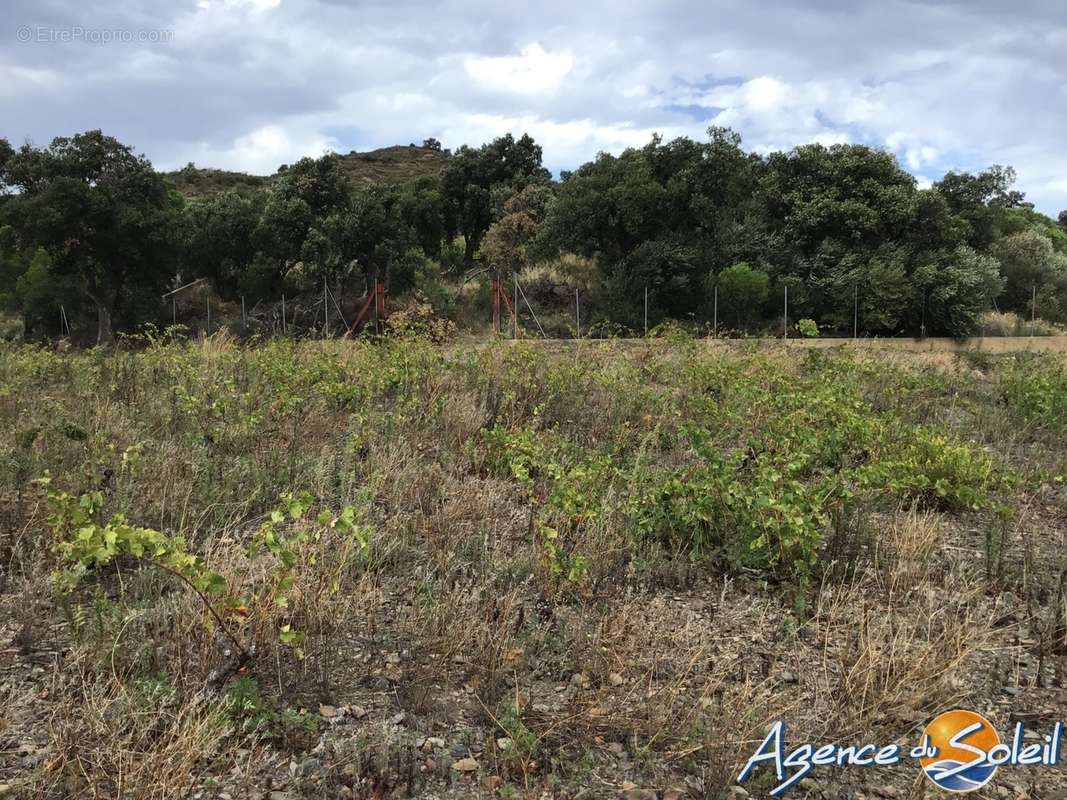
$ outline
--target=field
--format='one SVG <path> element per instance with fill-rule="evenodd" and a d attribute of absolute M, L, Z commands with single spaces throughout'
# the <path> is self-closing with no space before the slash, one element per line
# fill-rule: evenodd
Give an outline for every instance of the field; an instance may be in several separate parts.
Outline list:
<path fill-rule="evenodd" d="M 540 797 L 707 798 L 764 797 L 777 781 L 766 765 L 739 787 L 735 778 L 774 720 L 786 721 L 790 743 L 917 743 L 928 720 L 957 706 L 985 714 L 1005 737 L 1017 720 L 1041 734 L 1067 715 L 1067 357 L 1058 354 L 880 353 L 847 348 L 801 350 L 743 342 L 712 348 L 679 335 L 647 342 L 434 344 L 419 338 L 240 345 L 220 335 L 198 343 L 128 340 L 122 347 L 61 353 L 24 345 L 0 351 L 0 796 L 56 798 Z M 890 768 L 817 769 L 786 797 L 941 797 L 913 765 Z M 1053 798 L 1067 791 L 1064 769 L 1003 768 L 980 797 Z"/>

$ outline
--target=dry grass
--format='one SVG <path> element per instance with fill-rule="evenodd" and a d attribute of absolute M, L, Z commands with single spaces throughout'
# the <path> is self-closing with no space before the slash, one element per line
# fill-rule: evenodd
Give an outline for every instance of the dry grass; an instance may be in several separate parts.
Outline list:
<path fill-rule="evenodd" d="M 895 514 L 889 527 L 876 541 L 874 559 L 874 568 L 887 603 L 891 605 L 896 601 L 905 601 L 921 585 L 927 582 L 935 565 L 935 554 L 942 535 L 940 518 L 935 512 L 912 505 L 909 509 Z"/>
<path fill-rule="evenodd" d="M 203 695 L 186 696 L 178 703 L 165 685 L 143 683 L 134 686 L 115 675 L 98 675 L 84 669 L 66 691 L 63 703 L 59 704 L 50 724 L 51 756 L 42 773 L 40 790 L 49 795 L 100 798 L 173 798 L 186 796 L 202 779 L 235 759 L 231 724 L 224 708 L 214 698 Z"/>
<path fill-rule="evenodd" d="M 629 781 L 658 790 L 681 786 L 692 797 L 721 797 L 773 719 L 788 720 L 792 738 L 818 740 L 908 736 L 936 711 L 975 699 L 1003 678 L 989 660 L 1010 658 L 1021 675 L 1034 620 L 1040 621 L 1047 682 L 1061 656 L 1064 592 L 1056 593 L 1061 558 L 1033 531 L 1063 527 L 1054 490 L 1017 489 L 1001 543 L 1004 569 L 985 577 L 981 553 L 991 514 L 944 515 L 874 500 L 841 528 L 851 566 L 846 575 L 815 573 L 806 585 L 755 567 L 723 568 L 718 560 L 636 536 L 631 516 L 632 474 L 693 464 L 695 456 L 678 429 L 696 419 L 737 448 L 775 422 L 768 403 L 731 405 L 731 391 L 772 379 L 786 391 L 815 367 L 784 350 L 713 355 L 661 342 L 642 348 L 550 352 L 521 346 L 456 350 L 330 342 L 244 351 L 221 335 L 172 355 L 153 352 L 74 357 L 0 395 L 0 415 L 14 433 L 0 442 L 31 474 L 47 468 L 74 493 L 106 485 L 107 509 L 184 537 L 248 604 L 227 620 L 256 656 L 243 675 L 261 695 L 256 724 L 229 706 L 234 680 L 213 692 L 206 679 L 227 664 L 227 647 L 197 595 L 152 567 L 121 560 L 94 574 L 66 602 L 51 592 L 44 511 L 32 491 L 9 484 L 0 507 L 0 562 L 11 684 L 40 703 L 15 703 L 0 732 L 0 760 L 36 729 L 48 756 L 35 768 L 2 759 L 40 797 L 184 797 L 225 787 L 234 798 L 277 788 L 297 796 L 393 797 L 491 794 L 480 779 L 497 777 L 512 796 L 616 796 Z M 248 557 L 248 546 L 282 491 L 302 489 L 318 498 L 308 516 L 356 505 L 371 533 L 365 553 L 319 531 L 298 555 L 286 609 L 272 603 L 269 563 Z M 547 467 L 526 483 L 493 462 L 486 430 L 530 430 L 530 441 L 562 443 L 548 458 L 564 473 L 588 452 L 606 453 L 638 466 L 605 479 L 592 513 L 548 503 Z M 891 366 L 846 362 L 876 416 L 936 422 L 960 393 L 960 371 L 912 364 L 902 355 Z M 556 570 L 536 523 L 559 529 L 558 546 L 586 566 L 574 580 Z M 277 641 L 278 626 L 288 621 L 306 634 L 303 659 Z M 476 778 L 451 769 L 461 751 L 480 762 Z M 304 709 L 318 721 L 310 729 L 290 721 Z M 301 381 L 336 376 L 309 392 Z M 302 763 L 311 757 L 322 769 L 305 774 Z M 320 706 L 347 710 L 319 719 Z M 699 386 L 685 371 L 703 367 Z"/>
<path fill-rule="evenodd" d="M 882 731 L 898 736 L 946 705 L 967 705 L 966 688 L 971 682 L 970 670 L 994 649 L 994 636 L 978 599 L 980 592 L 953 586 L 953 591 L 932 583 L 914 584 L 907 598 L 896 596 L 892 603 L 872 598 L 868 586 L 862 582 L 823 593 L 812 624 L 823 647 L 819 678 L 832 712 L 827 718 L 828 729 L 843 740 Z"/>

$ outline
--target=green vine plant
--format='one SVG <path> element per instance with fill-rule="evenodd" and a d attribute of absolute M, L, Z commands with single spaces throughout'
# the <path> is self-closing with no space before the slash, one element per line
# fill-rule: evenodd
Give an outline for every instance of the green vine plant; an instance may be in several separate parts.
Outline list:
<path fill-rule="evenodd" d="M 154 529 L 130 525 L 122 514 L 115 514 L 105 523 L 100 520 L 106 496 L 99 490 L 75 497 L 54 487 L 48 474 L 38 481 L 46 489 L 50 511 L 49 522 L 54 538 L 53 551 L 61 563 L 52 575 L 54 587 L 63 594 L 72 593 L 89 573 L 101 569 L 123 555 L 157 568 L 177 578 L 201 600 L 206 611 L 235 650 L 235 660 L 225 672 L 232 673 L 252 660 L 256 647 L 245 643 L 228 619 L 241 621 L 248 615 L 249 603 L 231 588 L 226 578 L 208 565 L 202 557 L 190 551 L 183 536 L 169 536 Z M 317 516 L 313 530 L 300 522 L 314 502 L 310 494 L 303 492 L 297 495 L 283 495 L 280 507 L 271 512 L 249 546 L 249 555 L 253 560 L 266 551 L 275 561 L 265 593 L 270 608 L 281 613 L 277 629 L 279 642 L 290 648 L 298 658 L 303 658 L 304 633 L 284 617 L 294 591 L 299 566 L 316 558 L 303 552 L 313 543 L 322 548 L 324 533 L 335 532 L 341 540 L 342 564 L 349 563 L 353 555 L 364 557 L 369 546 L 370 531 L 355 508 L 348 506 L 336 515 L 324 510 Z M 340 569 L 336 569 L 328 582 L 327 593 L 335 594 L 340 590 Z M 324 544 L 336 550 L 335 541 Z"/>
<path fill-rule="evenodd" d="M 277 560 L 266 595 L 270 604 L 283 613 L 290 608 L 301 560 L 307 561 L 324 573 L 330 572 L 325 564 L 316 565 L 317 553 L 324 545 L 323 535 L 330 531 L 336 534 L 335 539 L 325 544 L 334 549 L 332 561 L 335 567 L 325 584 L 325 594 L 330 597 L 339 593 L 341 576 L 353 557 L 364 558 L 369 550 L 371 529 L 364 523 L 359 511 L 354 506 L 346 506 L 338 516 L 325 509 L 318 514 L 314 526 L 299 525 L 315 501 L 309 492 L 283 495 L 281 506 L 272 511 L 249 546 L 249 557 L 254 559 L 265 550 Z M 292 623 L 287 621 L 279 625 L 279 640 L 294 650 L 298 657 L 304 657 L 305 632 L 293 628 Z"/>

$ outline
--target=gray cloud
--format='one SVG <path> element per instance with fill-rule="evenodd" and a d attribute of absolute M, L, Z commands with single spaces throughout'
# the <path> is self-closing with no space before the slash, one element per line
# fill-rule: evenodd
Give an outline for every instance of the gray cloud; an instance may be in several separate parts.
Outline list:
<path fill-rule="evenodd" d="M 341 2 L 337 0 L 141 0 L 112 7 L 73 0 L 15 1 L 6 4 L 0 49 L 0 136 L 43 143 L 56 136 L 98 126 L 130 143 L 164 169 L 192 160 L 205 165 L 262 171 L 324 149 L 361 149 L 437 136 L 448 146 L 481 142 L 502 132 L 527 130 L 543 144 L 550 167 L 569 168 L 597 153 L 645 142 L 650 134 L 702 136 L 707 124 L 729 124 L 757 149 L 785 148 L 808 141 L 860 141 L 891 149 L 921 180 L 935 179 L 948 169 L 1011 163 L 1019 172 L 1019 186 L 1047 213 L 1067 207 L 1067 149 L 1062 145 L 1067 96 L 1067 8 L 1058 0 L 1005 4 L 996 0 L 855 3 L 844 0 L 741 2 L 578 3 L 547 0 L 534 11 L 485 2 Z M 169 41 L 51 42 L 46 34 L 76 27 L 89 31 L 170 31 Z M 35 36 L 22 43 L 22 26 L 30 26 Z"/>

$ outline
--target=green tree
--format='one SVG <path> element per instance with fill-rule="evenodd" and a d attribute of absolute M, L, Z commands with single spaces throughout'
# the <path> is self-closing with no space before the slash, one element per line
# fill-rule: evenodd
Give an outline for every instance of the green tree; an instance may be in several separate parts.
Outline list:
<path fill-rule="evenodd" d="M 960 246 L 955 251 L 939 254 L 915 270 L 912 280 L 916 293 L 914 308 L 914 329 L 919 329 L 920 320 L 924 320 L 928 335 L 946 335 L 961 339 L 979 332 L 981 315 L 990 309 L 993 301 L 1003 290 L 1004 282 L 996 259 L 980 253 L 966 246 Z"/>
<path fill-rule="evenodd" d="M 9 160 L 14 156 L 15 152 L 9 141 L 5 138 L 0 138 L 0 174 L 2 174 Z"/>
<path fill-rule="evenodd" d="M 543 182 L 549 180 L 550 175 L 542 165 L 542 150 L 529 135 L 525 134 L 517 140 L 510 133 L 478 148 L 463 146 L 449 159 L 441 178 L 441 188 L 445 209 L 445 229 L 448 236 L 463 235 L 465 242 L 465 262 L 470 264 L 492 222 L 491 196 L 494 186 L 506 185 L 519 190 L 529 182 Z"/>
<path fill-rule="evenodd" d="M 1004 215 L 1004 210 L 1026 206 L 1023 193 L 1010 189 L 1016 178 L 1013 168 L 995 165 L 977 174 L 951 171 L 932 187 L 945 198 L 951 211 L 967 224 L 967 244 L 978 250 L 986 250 L 997 237 Z"/>
<path fill-rule="evenodd" d="M 682 318 L 696 311 L 701 301 L 700 285 L 701 265 L 697 249 L 679 239 L 667 238 L 642 243 L 623 259 L 607 270 L 605 285 L 610 311 L 613 319 L 637 328 L 643 324 L 645 291 L 648 299 L 648 321 L 650 325 L 658 324 L 666 318 Z"/>
<path fill-rule="evenodd" d="M 97 311 L 97 342 L 108 342 L 112 337 L 114 319 L 132 323 L 137 312 L 152 303 L 177 265 L 178 250 L 176 236 L 180 199 L 144 157 L 135 155 L 130 148 L 96 130 L 66 138 L 55 138 L 48 148 L 38 149 L 27 144 L 5 159 L 1 181 L 18 191 L 3 204 L 3 216 L 16 232 L 22 248 L 43 248 L 51 259 L 50 271 L 60 280 L 72 283 Z"/>
<path fill-rule="evenodd" d="M 725 309 L 732 310 L 736 316 L 738 328 L 750 319 L 753 313 L 761 311 L 768 301 L 770 279 L 768 273 L 753 268 L 746 263 L 741 262 L 723 270 L 716 275 L 709 276 L 708 286 L 709 292 L 717 285 L 719 301 Z"/>
<path fill-rule="evenodd" d="M 606 263 L 618 263 L 641 245 L 652 240 L 679 236 L 688 240 L 713 267 L 726 266 L 742 258 L 760 256 L 767 239 L 758 192 L 762 160 L 741 150 L 739 137 L 729 130 L 711 127 L 706 144 L 681 137 L 665 144 L 657 134 L 645 147 L 626 150 L 618 157 L 603 153 L 568 176 L 558 187 L 557 197 L 545 223 L 539 250 L 547 255 L 568 251 L 588 257 L 598 256 Z"/>
<path fill-rule="evenodd" d="M 23 320 L 24 330 L 28 333 L 65 334 L 61 321 L 60 308 L 65 312 L 69 320 L 76 317 L 78 310 L 78 300 L 76 288 L 52 271 L 52 260 L 44 248 L 38 248 L 29 261 L 27 269 L 20 275 L 15 284 L 14 291 Z"/>
<path fill-rule="evenodd" d="M 305 200 L 297 196 L 288 196 L 282 191 L 276 191 L 272 188 L 268 193 L 252 235 L 252 241 L 257 251 L 257 275 L 254 282 L 262 295 L 276 296 L 280 292 L 283 279 L 288 271 L 299 259 L 310 228 L 314 220 L 312 209 Z"/>
<path fill-rule="evenodd" d="M 872 249 L 903 235 L 912 220 L 916 188 L 914 178 L 902 169 L 891 154 L 861 145 L 835 145 L 829 148 L 814 144 L 801 146 L 787 153 L 773 153 L 769 156 L 767 176 L 764 185 L 767 207 L 774 227 L 800 257 L 811 257 L 828 240 L 843 244 L 850 249 Z"/>
<path fill-rule="evenodd" d="M 1020 207 L 1007 209 L 1003 212 L 1000 229 L 1001 236 L 1009 236 L 1013 234 L 1029 231 L 1035 232 L 1048 239 L 1057 253 L 1067 253 L 1067 229 L 1055 220 L 1031 208 Z"/>
<path fill-rule="evenodd" d="M 1040 291 L 1052 280 L 1056 270 L 1055 253 L 1051 240 L 1033 230 L 1028 230 L 998 239 L 990 252 L 999 260 L 1002 274 L 1006 282 L 1001 305 L 1003 309 L 1024 312 L 1029 311 L 1035 289 Z"/>
<path fill-rule="evenodd" d="M 411 230 L 425 254 L 433 259 L 440 259 L 442 242 L 445 235 L 445 215 L 444 200 L 439 189 L 438 182 L 429 176 L 405 184 L 397 190 L 396 200 L 400 217 Z"/>
<path fill-rule="evenodd" d="M 827 323 L 850 333 L 856 321 L 865 332 L 893 333 L 898 331 L 908 315 L 912 300 L 912 287 L 907 272 L 910 262 L 910 252 L 905 246 L 887 244 L 871 253 L 859 252 L 839 252 L 831 263 L 811 277 L 811 284 L 819 299 L 814 304 L 822 310 L 821 318 Z"/>
<path fill-rule="evenodd" d="M 209 277 L 221 297 L 231 299 L 251 290 L 246 279 L 256 253 L 254 238 L 262 211 L 262 194 L 242 195 L 232 190 L 201 200 L 193 200 L 186 205 L 183 215 L 183 273 L 187 272 L 190 277 Z"/>
<path fill-rule="evenodd" d="M 307 204 L 313 217 L 320 218 L 347 207 L 351 194 L 351 186 L 341 166 L 341 158 L 336 154 L 330 153 L 317 158 L 302 158 L 294 164 L 281 169 L 272 187 L 273 192 L 286 200 L 298 198 Z"/>
<path fill-rule="evenodd" d="M 531 184 L 509 195 L 503 203 L 498 217 L 486 233 L 478 252 L 478 257 L 494 269 L 510 273 L 518 271 L 527 264 L 528 258 L 527 252 L 536 239 L 553 196 L 551 188 L 544 184 Z"/>

